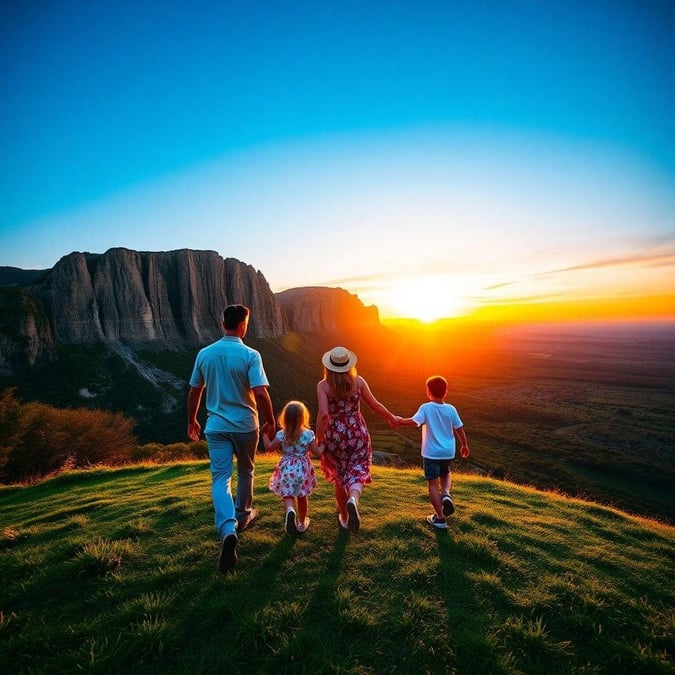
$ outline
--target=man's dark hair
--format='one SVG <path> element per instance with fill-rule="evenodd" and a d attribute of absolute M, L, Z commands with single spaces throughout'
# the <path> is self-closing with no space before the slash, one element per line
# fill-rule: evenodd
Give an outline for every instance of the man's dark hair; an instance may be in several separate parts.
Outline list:
<path fill-rule="evenodd" d="M 436 398 L 443 398 L 447 395 L 448 384 L 447 380 L 441 376 L 433 376 L 427 379 L 426 384 L 428 391 Z"/>
<path fill-rule="evenodd" d="M 240 304 L 229 305 L 224 311 L 223 316 L 224 327 L 228 330 L 233 330 L 250 315 L 250 311 L 248 307 Z"/>

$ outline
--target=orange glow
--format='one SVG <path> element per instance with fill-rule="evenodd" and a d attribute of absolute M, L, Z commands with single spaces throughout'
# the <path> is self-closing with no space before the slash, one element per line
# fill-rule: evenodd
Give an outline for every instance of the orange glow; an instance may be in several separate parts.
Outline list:
<path fill-rule="evenodd" d="M 496 305 L 484 305 L 460 316 L 437 317 L 428 321 L 421 317 L 382 317 L 382 322 L 392 327 L 405 328 L 417 331 L 426 329 L 435 330 L 443 325 L 486 324 L 552 323 L 600 321 L 619 322 L 664 321 L 675 321 L 675 294 L 662 294 L 627 298 L 603 298 L 580 301 L 555 301 L 532 303 L 507 303 Z"/>
<path fill-rule="evenodd" d="M 519 303 L 496 305 L 487 305 L 477 309 L 467 317 L 473 320 L 496 322 L 547 322 L 601 320 L 626 321 L 655 320 L 675 320 L 675 294 L 647 295 L 646 296 L 597 298 L 592 299 L 534 303 Z"/>

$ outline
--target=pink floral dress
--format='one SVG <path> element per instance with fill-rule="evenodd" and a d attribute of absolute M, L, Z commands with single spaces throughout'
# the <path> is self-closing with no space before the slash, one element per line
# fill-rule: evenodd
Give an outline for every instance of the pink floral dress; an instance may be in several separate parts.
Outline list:
<path fill-rule="evenodd" d="M 325 451 L 321 458 L 321 467 L 326 480 L 339 483 L 343 488 L 348 489 L 356 482 L 364 484 L 371 483 L 370 467 L 372 460 L 372 449 L 370 436 L 364 419 L 360 411 L 360 392 L 358 388 L 349 399 L 334 399 L 328 396 L 329 416 L 324 434 Z"/>
<path fill-rule="evenodd" d="M 280 497 L 302 497 L 310 495 L 317 486 L 317 482 L 314 469 L 309 456 L 309 445 L 316 437 L 312 430 L 306 429 L 301 434 L 296 444 L 286 447 L 285 442 L 285 434 L 283 430 L 277 432 L 276 437 L 281 443 L 283 454 L 269 481 L 269 489 Z"/>

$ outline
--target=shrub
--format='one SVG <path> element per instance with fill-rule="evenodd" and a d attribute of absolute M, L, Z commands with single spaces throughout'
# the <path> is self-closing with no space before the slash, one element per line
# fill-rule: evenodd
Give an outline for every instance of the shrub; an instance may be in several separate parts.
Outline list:
<path fill-rule="evenodd" d="M 196 443 L 173 443 L 168 445 L 164 445 L 157 443 L 149 443 L 136 447 L 131 451 L 130 460 L 134 462 L 155 462 L 159 463 L 176 461 L 180 460 L 203 459 L 208 457 L 207 445 L 205 441 L 200 441 Z"/>
<path fill-rule="evenodd" d="M 101 410 L 77 409 L 61 409 L 37 402 L 22 404 L 14 397 L 13 391 L 7 389 L 0 398 L 0 472 L 3 482 L 17 482 L 50 474 L 65 467 L 81 468 L 100 463 L 114 464 L 129 460 L 136 441 L 133 431 L 133 422 L 121 414 Z"/>
<path fill-rule="evenodd" d="M 147 443 L 133 448 L 131 452 L 130 459 L 133 462 L 146 462 L 156 461 L 161 451 L 163 446 L 157 443 Z"/>
<path fill-rule="evenodd" d="M 0 476 L 10 456 L 12 450 L 23 435 L 25 427 L 25 421 L 22 412 L 22 407 L 20 402 L 15 395 L 15 388 L 4 390 L 0 395 Z"/>

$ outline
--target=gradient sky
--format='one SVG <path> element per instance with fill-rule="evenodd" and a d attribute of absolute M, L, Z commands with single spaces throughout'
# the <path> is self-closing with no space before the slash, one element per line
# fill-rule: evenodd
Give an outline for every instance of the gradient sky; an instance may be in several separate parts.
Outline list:
<path fill-rule="evenodd" d="M 305 285 L 341 286 L 378 305 L 383 316 L 448 314 L 473 308 L 570 301 L 609 305 L 618 299 L 675 318 L 675 5 L 672 1 L 442 1 L 196 2 L 24 0 L 0 7 L 0 265 L 42 270 L 73 250 L 101 253 L 116 245 L 139 250 L 212 249 L 260 268 L 274 291 Z"/>

